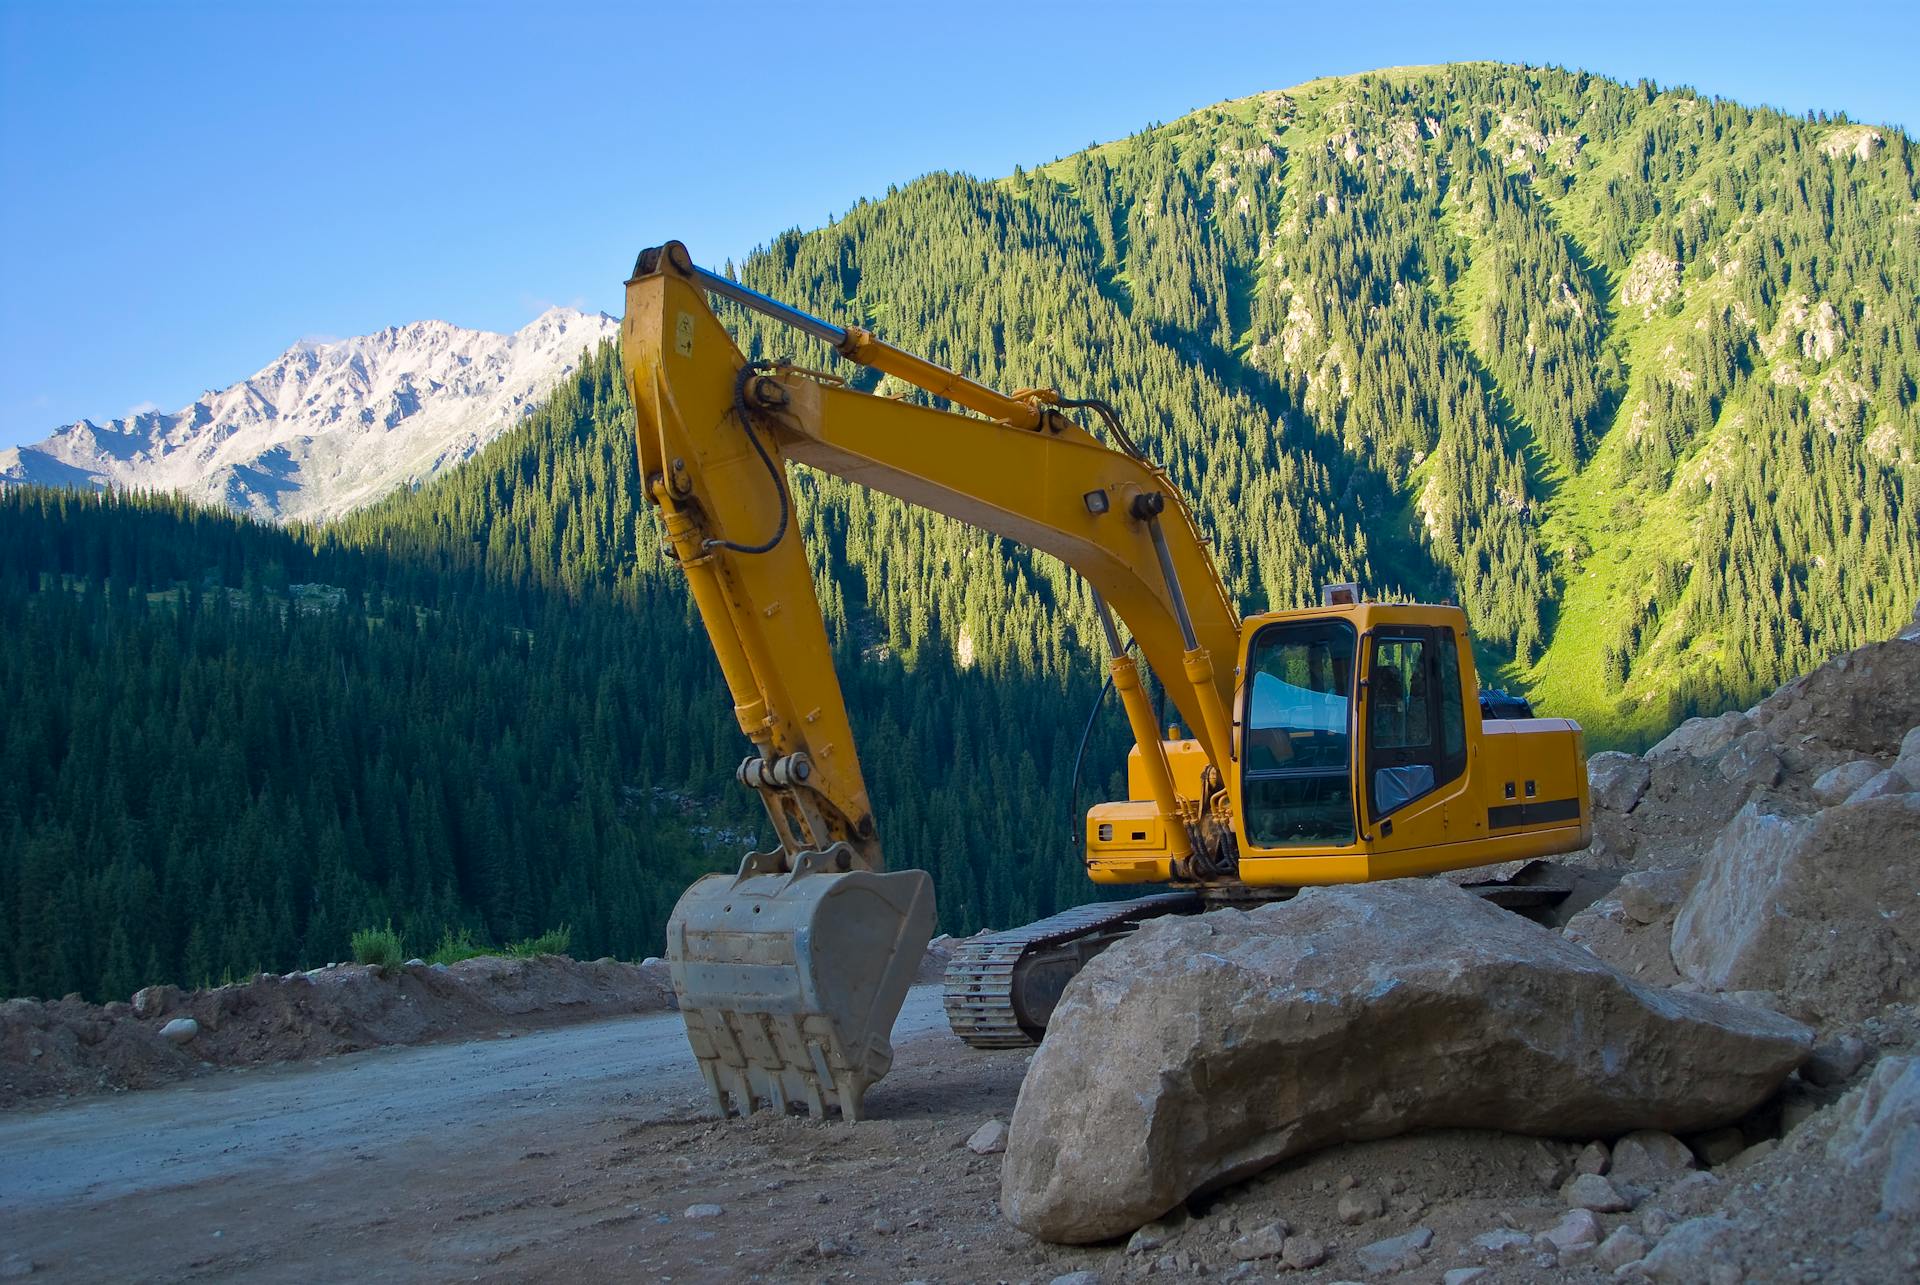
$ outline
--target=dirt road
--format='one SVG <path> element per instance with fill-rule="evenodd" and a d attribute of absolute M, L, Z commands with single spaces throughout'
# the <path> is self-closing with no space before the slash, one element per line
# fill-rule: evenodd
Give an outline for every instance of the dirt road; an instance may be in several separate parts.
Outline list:
<path fill-rule="evenodd" d="M 256 1071 L 237 1071 L 148 1092 L 87 1099 L 67 1106 L 0 1116 L 0 1208 L 12 1213 L 91 1202 L 247 1174 L 323 1164 L 409 1146 L 479 1139 L 535 1120 L 548 1129 L 579 1119 L 685 1108 L 702 1097 L 701 1081 L 677 1013 L 579 1025 L 469 1043 L 384 1050 Z M 946 1028 L 937 987 L 915 987 L 896 1024 L 895 1039 L 903 1042 Z"/>
<path fill-rule="evenodd" d="M 868 1235 L 894 1197 L 878 1184 L 848 1182 L 848 1161 L 898 1165 L 984 1114 L 1009 1112 L 1025 1054 L 974 1055 L 947 1032 L 937 987 L 915 987 L 896 1026 L 897 1070 L 869 1095 L 873 1126 L 767 1119 L 725 1125 L 705 1119 L 706 1097 L 676 1014 L 629 1018 L 482 1041 L 355 1054 L 296 1066 L 219 1074 L 176 1086 L 0 1116 L 0 1261 L 35 1264 L 32 1279 L 508 1279 L 565 1275 L 574 1279 L 787 1279 L 830 1275 L 833 1260 L 853 1261 L 857 1246 L 833 1236 Z M 980 1172 L 974 1219 L 986 1219 L 996 1167 L 962 1152 Z M 938 1088 L 955 1062 L 968 1065 L 973 1091 L 949 1095 Z M 719 1204 L 728 1212 L 705 1221 L 682 1216 L 694 1204 Z M 958 1109 L 954 1125 L 926 1126 Z M 915 1219 L 898 1210 L 900 1231 Z"/>
<path fill-rule="evenodd" d="M 1000 1155 L 974 1156 L 963 1143 L 982 1121 L 1010 1116 L 1029 1054 L 969 1050 L 947 1031 L 935 987 L 914 990 L 895 1029 L 896 1069 L 868 1095 L 871 1119 L 856 1125 L 760 1115 L 748 1121 L 714 1121 L 676 1015 L 633 1017 L 494 1039 L 357 1054 L 282 1068 L 214 1074 L 171 1087 L 0 1116 L 0 1274 L 42 1280 L 487 1281 L 1045 1281 L 1088 1268 L 1112 1282 L 1214 1273 L 1228 1280 L 1278 1280 L 1274 1263 L 1239 1263 L 1232 1247 L 1238 1235 L 1278 1219 L 1325 1241 L 1330 1259 L 1318 1269 L 1286 1274 L 1288 1284 L 1354 1278 L 1358 1246 L 1423 1225 L 1436 1233 L 1427 1266 L 1407 1279 L 1433 1281 L 1441 1267 L 1490 1261 L 1471 1238 L 1503 1224 L 1540 1231 L 1565 1212 L 1543 1143 L 1495 1134 L 1438 1133 L 1337 1148 L 1289 1164 L 1194 1205 L 1195 1216 L 1154 1252 L 1130 1256 L 1121 1244 L 1070 1248 L 1042 1245 L 1011 1228 L 997 1210 Z M 1592 1264 L 1548 1270 L 1525 1253 L 1496 1263 L 1481 1285 L 1546 1279 L 1607 1282 Z M 1353 1227 L 1336 1216 L 1336 1202 L 1355 1181 L 1384 1195 L 1380 1215 Z M 687 1216 L 699 1205 L 719 1206 L 712 1217 Z"/>

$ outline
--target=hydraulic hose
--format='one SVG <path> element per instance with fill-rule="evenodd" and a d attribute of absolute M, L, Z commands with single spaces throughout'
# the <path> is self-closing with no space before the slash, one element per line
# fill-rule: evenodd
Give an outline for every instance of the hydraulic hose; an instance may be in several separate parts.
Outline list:
<path fill-rule="evenodd" d="M 773 484 L 778 504 L 778 521 L 773 535 L 763 543 L 756 545 L 745 545 L 726 539 L 710 538 L 703 542 L 703 549 L 719 548 L 746 555 L 763 554 L 778 546 L 789 528 L 790 508 L 786 485 L 778 467 L 754 430 L 751 412 L 745 393 L 747 382 L 756 373 L 773 368 L 773 362 L 755 361 L 742 366 L 736 378 L 733 396 L 733 408 L 750 443 L 768 472 Z"/>

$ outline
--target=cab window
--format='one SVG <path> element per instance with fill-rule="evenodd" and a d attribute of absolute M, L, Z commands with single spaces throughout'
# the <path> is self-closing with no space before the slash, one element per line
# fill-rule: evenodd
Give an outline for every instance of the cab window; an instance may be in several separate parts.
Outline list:
<path fill-rule="evenodd" d="M 1260 631 L 1250 648 L 1243 708 L 1243 798 L 1248 844 L 1257 848 L 1348 845 L 1355 841 L 1356 828 L 1351 786 L 1352 740 L 1351 701 L 1356 643 L 1355 630 L 1342 620 L 1275 624 Z"/>
<path fill-rule="evenodd" d="M 1368 818 L 1378 821 L 1459 776 L 1465 767 L 1465 729 L 1458 656 L 1452 630 L 1396 626 L 1372 636 L 1366 689 Z"/>

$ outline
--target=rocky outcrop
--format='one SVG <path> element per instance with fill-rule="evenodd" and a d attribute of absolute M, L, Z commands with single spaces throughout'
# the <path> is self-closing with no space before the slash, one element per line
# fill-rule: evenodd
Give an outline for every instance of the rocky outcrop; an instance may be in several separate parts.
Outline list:
<path fill-rule="evenodd" d="M 1776 815 L 1750 802 L 1725 831 L 1703 865 L 1701 877 L 1677 915 L 1672 934 L 1672 957 L 1683 976 L 1715 991 L 1774 991 L 1790 1012 L 1821 1023 L 1862 1018 L 1897 1000 L 1920 998 L 1920 915 L 1912 910 L 1920 887 L 1920 795 L 1908 792 L 1861 799 L 1805 816 Z"/>
<path fill-rule="evenodd" d="M 1755 1009 L 1639 985 L 1557 935 L 1438 880 L 1309 890 L 1286 904 L 1154 922 L 1101 956 L 1070 985 L 1022 1088 L 1011 1126 L 1001 1205 L 1018 1227 L 1050 1241 L 1087 1242 L 1125 1234 L 1200 1191 L 1329 1144 L 1434 1127 L 1484 1127 L 1553 1136 L 1611 1136 L 1643 1128 L 1689 1133 L 1728 1123 L 1767 1097 L 1806 1054 L 1812 1033 L 1788 1019 Z"/>

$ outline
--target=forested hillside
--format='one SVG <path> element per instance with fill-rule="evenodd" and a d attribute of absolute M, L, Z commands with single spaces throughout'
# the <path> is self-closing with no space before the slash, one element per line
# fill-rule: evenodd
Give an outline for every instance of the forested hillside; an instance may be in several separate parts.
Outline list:
<path fill-rule="evenodd" d="M 1583 75 L 1478 64 L 1343 78 L 1227 104 L 996 182 L 932 174 L 813 232 L 787 232 L 733 270 L 749 284 L 1003 386 L 1046 385 L 1115 402 L 1132 432 L 1193 494 L 1230 586 L 1248 610 L 1299 605 L 1330 579 L 1464 603 L 1490 675 L 1587 724 L 1590 747 L 1643 745 L 1685 715 L 1739 705 L 1830 654 L 1891 632 L 1920 593 L 1920 544 L 1910 495 L 1920 456 L 1920 203 L 1913 145 L 1896 131 L 1793 117 Z M 694 869 L 730 864 L 760 822 L 729 775 L 742 747 L 705 644 L 639 498 L 630 420 L 612 352 L 602 351 L 527 424 L 451 475 L 319 529 L 272 530 L 172 504 L 21 491 L 0 498 L 0 925 L 0 992 L 124 994 L 130 980 L 187 979 L 341 958 L 349 931 L 391 918 L 418 948 L 460 927 L 494 942 L 568 921 L 577 954 L 656 950 L 666 910 Z M 1068 772 L 1102 657 L 1084 590 L 1056 563 L 837 481 L 796 470 L 795 487 L 891 860 L 934 870 L 946 931 L 1014 923 L 1089 896 L 1067 848 Z M 741 313 L 725 313 L 751 355 L 796 355 L 875 388 L 874 377 Z M 1088 796 L 1114 785 L 1122 728 L 1111 716 L 1096 734 Z M 679 234 L 701 255 L 696 229 L 636 229 L 635 246 Z"/>

